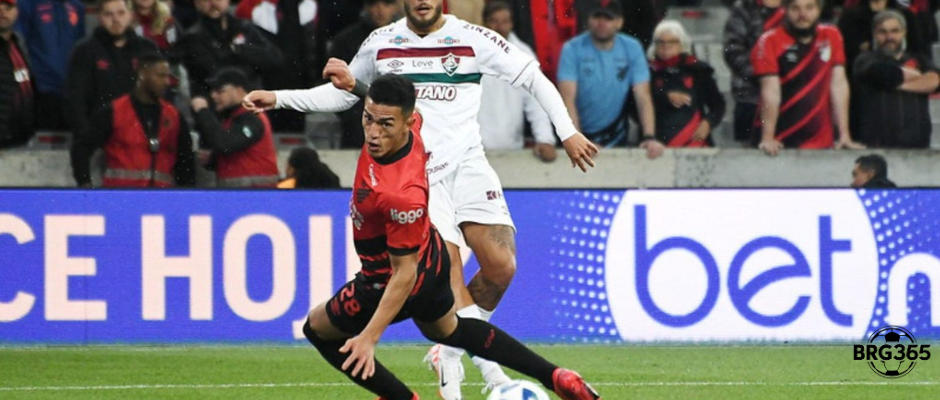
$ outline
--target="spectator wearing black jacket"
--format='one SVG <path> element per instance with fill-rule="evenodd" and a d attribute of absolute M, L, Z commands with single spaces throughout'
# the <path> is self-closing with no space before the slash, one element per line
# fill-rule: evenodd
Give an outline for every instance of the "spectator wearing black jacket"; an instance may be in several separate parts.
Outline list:
<path fill-rule="evenodd" d="M 240 68 L 249 76 L 252 86 L 259 87 L 259 73 L 281 67 L 283 63 L 283 56 L 278 47 L 273 44 L 250 22 L 238 19 L 229 13 L 230 0 L 195 0 L 195 4 L 200 13 L 200 19 L 183 37 L 171 51 L 171 60 L 181 61 L 188 71 L 190 80 L 190 90 L 193 96 L 207 97 L 209 93 L 207 78 L 223 67 L 232 66 Z"/>
<path fill-rule="evenodd" d="M 651 68 L 651 85 L 655 114 L 657 139 L 669 147 L 710 147 L 714 145 L 710 133 L 722 121 L 725 111 L 725 101 L 717 86 L 714 77 L 714 69 L 706 63 L 697 59 L 690 54 L 691 40 L 680 23 L 676 21 L 665 20 L 656 27 L 653 36 L 653 45 L 647 50 Z"/>
<path fill-rule="evenodd" d="M 293 150 L 290 155 L 287 164 L 286 179 L 279 183 L 277 187 L 281 189 L 321 189 L 340 188 L 340 182 L 338 176 L 325 164 L 321 161 L 317 152 L 313 148 L 300 147 Z"/>
<path fill-rule="evenodd" d="M 724 29 L 724 60 L 731 71 L 732 79 L 732 93 L 735 104 L 733 128 L 735 141 L 756 143 L 759 139 L 760 133 L 754 130 L 760 93 L 759 79 L 754 75 L 750 57 L 752 49 L 762 34 L 781 25 L 784 19 L 784 11 L 781 7 L 781 0 L 736 0 Z"/>
<path fill-rule="evenodd" d="M 854 188 L 864 188 L 868 189 L 879 188 L 894 188 L 898 186 L 888 178 L 888 168 L 886 160 L 881 155 L 871 154 L 872 155 L 862 156 L 857 159 L 852 171 L 852 176 L 853 180 L 851 186 Z"/>
<path fill-rule="evenodd" d="M 907 25 L 903 16 L 891 9 L 877 14 L 874 20 L 873 49 L 857 58 L 853 77 L 857 124 L 855 131 L 861 141 L 872 147 L 929 148 L 932 125 L 929 110 L 929 95 L 937 90 L 940 85 L 940 70 L 924 56 L 905 51 L 904 40 Z"/>
<path fill-rule="evenodd" d="M 34 101 L 34 84 L 31 78 L 26 48 L 19 35 L 14 32 L 13 28 L 18 16 L 18 10 L 16 0 L 0 0 L 0 149 L 22 145 L 28 142 L 34 133 L 33 109 Z"/>
<path fill-rule="evenodd" d="M 241 103 L 246 94 L 249 83 L 246 75 L 240 69 L 233 67 L 225 67 L 208 79 L 215 111 L 210 110 L 208 100 L 202 97 L 193 98 L 191 104 L 195 114 L 196 126 L 204 141 L 212 151 L 211 159 L 218 179 L 218 187 L 275 187 L 278 183 L 279 177 L 271 125 L 264 113 L 255 114 L 241 107 Z"/>
<path fill-rule="evenodd" d="M 872 43 L 873 21 L 876 14 L 886 10 L 893 10 L 903 16 L 905 24 L 908 28 L 906 34 L 906 51 L 913 54 L 922 54 L 926 55 L 928 43 L 923 42 L 922 37 L 918 31 L 914 14 L 908 9 L 898 4 L 896 0 L 862 0 L 857 6 L 845 8 L 838 22 L 838 27 L 844 39 L 844 48 L 846 56 L 846 72 L 852 76 L 855 59 L 861 54 L 872 49 Z"/>
<path fill-rule="evenodd" d="M 67 108 L 66 116 L 73 133 L 79 135 L 86 131 L 90 120 L 97 111 L 119 96 L 130 93 L 134 89 L 137 76 L 136 68 L 140 55 L 156 52 L 158 47 L 152 42 L 135 34 L 131 28 L 133 16 L 124 0 L 100 0 L 98 4 L 98 19 L 100 24 L 93 36 L 85 39 L 76 46 L 70 58 L 66 88 Z"/>
<path fill-rule="evenodd" d="M 341 31 L 328 46 L 328 58 L 337 58 L 349 63 L 353 59 L 362 43 L 376 29 L 392 23 L 401 13 L 401 7 L 398 0 L 365 0 L 362 14 L 359 22 Z M 341 140 L 341 148 L 358 149 L 362 147 L 364 140 L 363 130 L 361 121 L 363 109 L 363 100 L 361 100 L 349 110 L 337 113 L 341 121 L 341 127 L 343 134 Z"/>

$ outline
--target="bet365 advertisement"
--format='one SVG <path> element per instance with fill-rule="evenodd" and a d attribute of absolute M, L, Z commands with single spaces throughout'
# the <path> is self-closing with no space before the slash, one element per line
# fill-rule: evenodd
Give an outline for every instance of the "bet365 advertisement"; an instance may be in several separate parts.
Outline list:
<path fill-rule="evenodd" d="M 940 337 L 940 283 L 940 191 L 916 190 L 868 191 L 842 190 L 664 190 L 594 191 L 550 190 L 505 192 L 517 228 L 518 272 L 492 321 L 521 339 L 546 342 L 860 341 L 884 325 L 904 326 L 919 337 Z M 301 338 L 299 327 L 311 307 L 325 300 L 359 269 L 352 243 L 348 192 L 260 191 L 145 191 L 1 190 L 0 195 L 0 343 L 131 343 L 290 342 Z M 405 342 L 424 341 L 409 321 L 388 330 L 383 340 Z M 472 254 L 464 258 L 467 277 L 480 268 Z"/>

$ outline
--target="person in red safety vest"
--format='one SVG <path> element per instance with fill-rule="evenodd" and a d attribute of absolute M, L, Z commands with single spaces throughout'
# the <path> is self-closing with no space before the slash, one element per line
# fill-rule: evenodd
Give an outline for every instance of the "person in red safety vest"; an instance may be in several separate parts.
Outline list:
<path fill-rule="evenodd" d="M 191 100 L 197 129 L 201 135 L 203 144 L 211 150 L 210 165 L 216 170 L 219 187 L 276 187 L 279 181 L 279 175 L 271 125 L 265 113 L 255 114 L 241 107 L 241 103 L 249 88 L 249 79 L 245 73 L 236 68 L 222 68 L 207 81 L 211 91 L 212 102 L 215 106 L 215 113 L 209 107 L 209 101 L 203 97 L 197 97 Z"/>
<path fill-rule="evenodd" d="M 163 99 L 170 82 L 170 68 L 166 59 L 159 53 L 141 55 L 138 60 L 136 87 L 132 93 L 117 98 L 94 114 L 85 134 L 78 136 L 71 150 L 71 161 L 75 180 L 79 187 L 91 187 L 90 159 L 96 149 L 103 148 L 106 167 L 103 176 L 103 187 L 152 187 L 193 186 L 195 179 L 193 164 L 192 140 L 186 121 L 175 107 Z"/>

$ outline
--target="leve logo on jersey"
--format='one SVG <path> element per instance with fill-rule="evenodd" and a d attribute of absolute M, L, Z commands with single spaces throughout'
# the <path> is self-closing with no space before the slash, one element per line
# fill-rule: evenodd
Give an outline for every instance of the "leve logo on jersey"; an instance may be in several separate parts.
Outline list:
<path fill-rule="evenodd" d="M 399 35 L 394 38 L 389 40 L 389 43 L 395 44 L 395 45 L 399 46 L 405 43 L 409 43 L 409 39 L 403 37 Z"/>
<path fill-rule="evenodd" d="M 450 53 L 446 57 L 441 58 L 442 65 L 444 69 L 448 76 L 453 76 L 456 71 L 459 67 L 460 59 L 453 54 L 454 53 Z"/>
<path fill-rule="evenodd" d="M 411 210 L 406 212 L 398 210 L 394 208 L 390 210 L 390 215 L 392 219 L 400 224 L 410 224 L 415 222 L 424 216 L 424 208 L 419 208 L 415 210 Z"/>

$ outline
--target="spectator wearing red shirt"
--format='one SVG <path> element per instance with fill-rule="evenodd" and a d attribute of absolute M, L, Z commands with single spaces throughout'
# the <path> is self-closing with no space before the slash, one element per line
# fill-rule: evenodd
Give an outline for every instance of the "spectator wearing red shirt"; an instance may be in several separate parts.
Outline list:
<path fill-rule="evenodd" d="M 844 69 L 845 57 L 842 37 L 837 29 L 831 26 L 818 24 L 820 12 L 820 0 L 784 0 L 782 4 L 786 14 L 783 26 L 770 31 L 761 36 L 751 55 L 755 77 L 759 76 L 761 89 L 759 112 L 761 127 L 761 140 L 759 148 L 773 157 L 784 147 L 806 149 L 845 148 L 857 149 L 863 146 L 851 140 L 848 123 L 849 86 Z M 838 128 L 838 142 L 834 138 L 833 124 Z"/>

